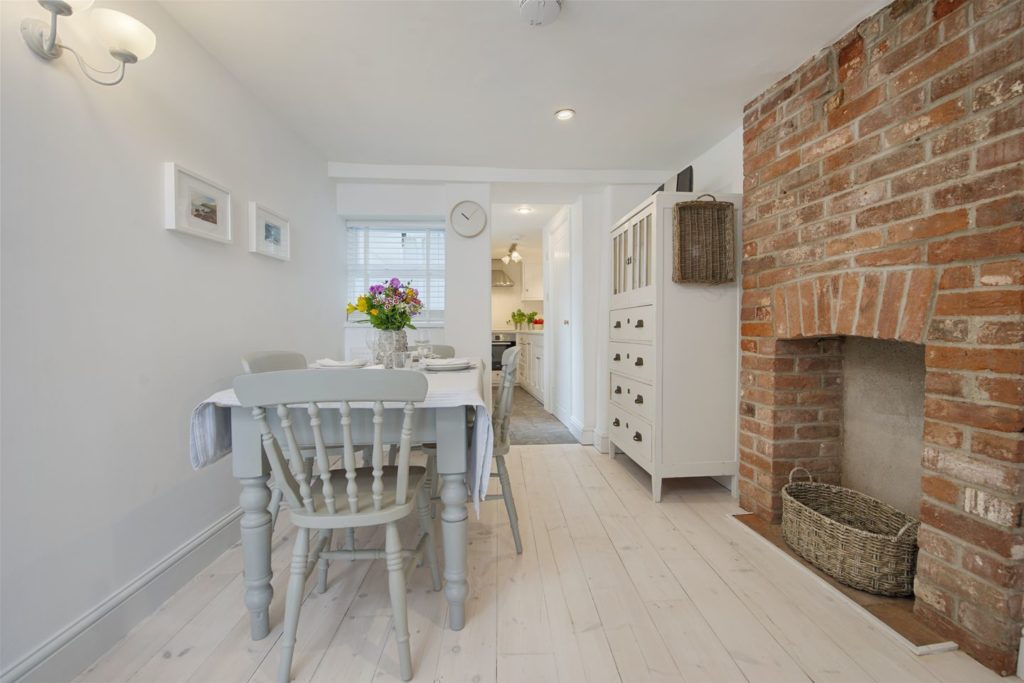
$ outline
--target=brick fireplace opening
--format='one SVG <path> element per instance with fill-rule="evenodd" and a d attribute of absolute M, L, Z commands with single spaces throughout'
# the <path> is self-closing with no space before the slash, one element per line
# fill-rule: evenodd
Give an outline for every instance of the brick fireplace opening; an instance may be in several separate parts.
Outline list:
<path fill-rule="evenodd" d="M 1020 0 L 899 0 L 864 22 L 745 106 L 742 355 L 740 419 L 740 505 L 769 521 L 780 519 L 780 490 L 793 466 L 804 466 L 828 482 L 855 481 L 862 474 L 842 464 L 860 448 L 851 435 L 851 453 L 844 448 L 844 370 L 866 343 L 899 343 L 918 348 L 924 363 L 917 470 L 902 462 L 894 475 L 920 498 L 914 512 L 921 520 L 915 613 L 986 665 L 1004 674 L 1015 671 L 1024 607 L 1024 311 L 1024 3 Z"/>

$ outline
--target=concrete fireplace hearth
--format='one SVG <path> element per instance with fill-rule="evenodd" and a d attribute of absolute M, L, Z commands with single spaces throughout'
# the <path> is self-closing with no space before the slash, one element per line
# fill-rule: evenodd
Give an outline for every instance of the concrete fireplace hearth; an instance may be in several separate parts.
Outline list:
<path fill-rule="evenodd" d="M 746 106 L 744 120 L 744 197 L 740 505 L 769 521 L 780 519 L 780 490 L 793 466 L 804 466 L 826 481 L 843 481 L 844 443 L 844 355 L 868 343 L 899 343 L 918 348 L 924 362 L 915 513 L 921 520 L 915 612 L 931 626 L 997 672 L 1015 671 L 1024 607 L 1024 433 L 1024 92 L 1022 6 L 1018 0 L 900 0 L 874 15 Z M 903 463 L 897 476 L 914 478 L 912 466 Z"/>

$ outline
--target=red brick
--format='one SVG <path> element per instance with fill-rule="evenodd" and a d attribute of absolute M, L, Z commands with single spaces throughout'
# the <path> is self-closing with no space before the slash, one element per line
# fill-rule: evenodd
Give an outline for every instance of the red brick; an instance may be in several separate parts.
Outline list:
<path fill-rule="evenodd" d="M 952 211 L 940 213 L 890 226 L 888 233 L 888 242 L 898 242 L 939 236 L 968 228 L 969 218 L 966 208 Z"/>
<path fill-rule="evenodd" d="M 989 433 L 978 431 L 973 434 L 971 446 L 973 452 L 1003 461 L 1017 463 L 1024 462 L 1024 435 L 1020 434 L 1010 435 Z"/>
<path fill-rule="evenodd" d="M 856 233 L 848 238 L 834 239 L 829 241 L 825 247 L 826 254 L 830 256 L 862 251 L 880 246 L 883 241 L 882 232 L 875 230 Z"/>
<path fill-rule="evenodd" d="M 981 23 L 980 27 L 974 31 L 974 40 L 977 50 L 981 50 L 1011 35 L 1021 27 L 1022 12 L 1011 10 L 993 17 Z"/>
<path fill-rule="evenodd" d="M 838 150 L 826 157 L 823 162 L 823 166 L 826 173 L 855 164 L 876 154 L 881 149 L 881 138 L 878 134 L 842 148 L 832 148 Z"/>
<path fill-rule="evenodd" d="M 868 273 L 864 277 L 861 293 L 857 322 L 855 328 L 857 336 L 870 337 L 874 335 L 876 321 L 880 302 L 881 276 L 876 273 Z"/>
<path fill-rule="evenodd" d="M 923 248 L 918 246 L 894 248 L 857 255 L 854 260 L 858 266 L 872 266 L 906 265 L 922 262 Z"/>
<path fill-rule="evenodd" d="M 838 78 L 840 82 L 845 82 L 853 72 L 857 71 L 863 66 L 864 60 L 864 40 L 862 36 L 856 33 L 838 49 L 836 58 Z"/>
<path fill-rule="evenodd" d="M 775 124 L 778 117 L 776 112 L 772 111 L 767 115 L 763 117 L 755 124 L 751 126 L 745 127 L 743 138 L 745 147 L 749 145 L 763 132 Z"/>
<path fill-rule="evenodd" d="M 964 436 L 963 431 L 953 426 L 944 423 L 926 420 L 924 424 L 923 440 L 927 443 L 933 444 L 949 448 L 958 448 L 962 445 Z"/>
<path fill-rule="evenodd" d="M 857 305 L 861 282 L 859 277 L 853 273 L 847 273 L 842 276 L 835 333 L 845 335 L 853 334 L 857 311 Z"/>
<path fill-rule="evenodd" d="M 832 197 L 829 201 L 829 213 L 833 215 L 870 206 L 879 202 L 885 195 L 885 183 L 876 183 L 871 185 L 865 185 L 850 192 Z"/>
<path fill-rule="evenodd" d="M 1024 87 L 1024 67 L 1020 67 L 1004 74 L 986 83 L 975 88 L 972 100 L 973 111 L 977 112 L 990 107 L 999 106 L 1014 97 L 1019 97 Z"/>
<path fill-rule="evenodd" d="M 1014 260 L 982 264 L 980 270 L 980 285 L 985 286 L 1005 286 L 1024 285 L 1024 259 L 1014 259 Z"/>
<path fill-rule="evenodd" d="M 951 66 L 967 56 L 970 48 L 968 37 L 964 36 L 943 46 L 924 59 L 920 60 L 897 74 L 891 79 L 891 84 L 895 93 L 900 93 L 925 81 L 932 77 L 945 71 Z"/>
<path fill-rule="evenodd" d="M 927 373 L 925 379 L 925 392 L 932 394 L 941 394 L 949 396 L 960 397 L 964 397 L 964 383 L 963 376 L 959 374 L 935 371 L 930 369 Z"/>
<path fill-rule="evenodd" d="M 958 505 L 961 488 L 951 480 L 943 476 L 939 476 L 927 474 L 922 476 L 921 483 L 922 494 L 944 503 L 954 505 Z"/>
<path fill-rule="evenodd" d="M 813 284 L 809 281 L 804 281 L 799 283 L 799 293 L 801 317 L 801 327 L 803 335 L 807 336 L 815 334 L 816 322 L 815 297 L 814 298 Z"/>
<path fill-rule="evenodd" d="M 772 327 L 770 323 L 758 322 L 746 322 L 741 325 L 741 336 L 762 337 L 772 336 Z"/>
<path fill-rule="evenodd" d="M 967 175 L 970 169 L 970 154 L 964 154 L 956 157 L 943 159 L 898 176 L 891 181 L 891 195 L 895 196 L 960 179 Z"/>
<path fill-rule="evenodd" d="M 928 368 L 940 368 L 957 370 L 980 371 L 989 371 L 999 373 L 1019 373 L 1024 367 L 1024 349 L 1000 349 L 952 346 L 928 345 L 926 349 L 926 364 Z"/>
<path fill-rule="evenodd" d="M 979 148 L 977 152 L 977 170 L 981 171 L 1024 160 L 1024 133 L 1021 134 L 1002 139 Z"/>
<path fill-rule="evenodd" d="M 921 110 L 926 106 L 926 89 L 922 87 L 907 93 L 892 102 L 879 107 L 864 116 L 858 121 L 857 126 L 859 137 L 866 138 L 875 131 L 886 127 L 897 121 Z"/>
<path fill-rule="evenodd" d="M 898 334 L 897 336 L 900 340 L 918 343 L 922 341 L 926 321 L 930 307 L 931 297 L 934 290 L 935 274 L 931 269 L 917 269 L 912 272 Z"/>
<path fill-rule="evenodd" d="M 832 133 L 813 144 L 809 145 L 802 150 L 802 159 L 805 164 L 818 159 L 839 149 L 850 143 L 853 139 L 853 134 L 852 127 L 847 126 Z"/>
<path fill-rule="evenodd" d="M 924 145 L 919 143 L 901 147 L 896 150 L 857 167 L 854 173 L 855 180 L 859 183 L 864 183 L 880 178 L 921 163 L 925 158 Z"/>
<path fill-rule="evenodd" d="M 912 118 L 904 122 L 898 123 L 885 132 L 886 143 L 891 146 L 897 145 L 936 129 L 946 126 L 962 117 L 966 111 L 962 100 L 957 99 L 947 102 L 937 106 L 930 110 Z"/>
<path fill-rule="evenodd" d="M 935 342 L 961 343 L 968 340 L 970 333 L 970 325 L 968 320 L 964 319 L 949 319 L 933 318 L 929 325 L 928 340 Z"/>
<path fill-rule="evenodd" d="M 935 315 L 993 316 L 998 315 L 1018 315 L 1024 311 L 1024 291 L 980 291 L 945 293 L 940 293 L 936 301 Z"/>
<path fill-rule="evenodd" d="M 877 330 L 877 337 L 884 339 L 892 339 L 896 337 L 897 326 L 899 322 L 899 311 L 904 298 L 905 289 L 908 278 L 906 271 L 887 272 L 879 316 Z"/>
<path fill-rule="evenodd" d="M 958 261 L 968 261 L 1003 255 L 1015 255 L 1024 252 L 1024 227 L 1017 226 L 1003 230 L 954 238 L 929 244 L 928 259 L 930 263 L 946 263 Z"/>
<path fill-rule="evenodd" d="M 945 638 L 956 642 L 961 650 L 997 673 L 1004 676 L 1013 674 L 1016 669 L 1017 649 L 1012 647 L 998 648 L 992 646 L 988 641 L 976 637 L 973 633 L 922 601 L 914 604 L 914 613 L 921 621 Z M 918 582 L 930 588 L 926 580 Z"/>
<path fill-rule="evenodd" d="M 1024 322 L 1017 321 L 984 322 L 979 329 L 977 339 L 979 344 L 1004 345 L 1014 345 L 1024 343 Z"/>
<path fill-rule="evenodd" d="M 974 269 L 970 266 L 954 266 L 956 267 L 945 268 L 942 272 L 939 284 L 939 289 L 963 289 L 972 287 L 974 283 Z"/>
<path fill-rule="evenodd" d="M 1024 566 L 1017 562 L 1012 562 L 998 556 L 971 548 L 965 548 L 961 562 L 962 567 L 973 574 L 1000 587 L 1020 590 L 1024 589 Z"/>
<path fill-rule="evenodd" d="M 1018 36 L 989 49 L 984 46 L 976 46 L 975 56 L 934 79 L 931 84 L 931 100 L 936 101 L 977 82 L 981 79 L 1020 60 L 1022 42 Z"/>
<path fill-rule="evenodd" d="M 970 539 L 973 544 L 1007 558 L 1024 553 L 1024 539 L 1006 530 L 999 529 L 946 508 L 922 501 L 920 515 L 921 521 L 953 536 Z M 921 560 L 927 560 L 927 555 L 919 556 L 919 571 L 930 578 L 932 574 L 926 569 L 922 571 Z M 959 584 L 955 589 L 961 592 L 965 588 Z"/>
<path fill-rule="evenodd" d="M 976 208 L 976 217 L 975 224 L 977 228 L 998 227 L 1009 223 L 1024 222 L 1024 194 L 1016 194 L 981 205 Z"/>
<path fill-rule="evenodd" d="M 763 168 L 758 175 L 760 182 L 766 182 L 780 176 L 796 168 L 800 165 L 800 158 L 799 153 L 793 153 L 776 161 Z"/>
<path fill-rule="evenodd" d="M 957 549 L 953 544 L 948 537 L 937 532 L 931 527 L 923 526 L 919 528 L 918 537 L 918 543 L 920 550 L 940 559 L 947 563 L 955 562 L 957 558 Z"/>
<path fill-rule="evenodd" d="M 1002 432 L 1016 432 L 1024 429 L 1024 407 L 1018 406 L 1011 408 L 978 404 L 928 397 L 925 401 L 925 416 L 937 420 Z"/>
<path fill-rule="evenodd" d="M 835 129 L 853 120 L 874 108 L 884 101 L 885 95 L 885 86 L 879 86 L 859 97 L 843 104 L 829 114 L 827 120 L 829 129 Z"/>
<path fill-rule="evenodd" d="M 936 1 L 933 7 L 933 18 L 937 20 L 951 13 L 958 8 L 964 3 L 964 0 L 936 0 Z"/>
<path fill-rule="evenodd" d="M 977 377 L 976 384 L 982 397 L 990 401 L 1014 405 L 1024 404 L 1024 379 L 1003 377 Z"/>

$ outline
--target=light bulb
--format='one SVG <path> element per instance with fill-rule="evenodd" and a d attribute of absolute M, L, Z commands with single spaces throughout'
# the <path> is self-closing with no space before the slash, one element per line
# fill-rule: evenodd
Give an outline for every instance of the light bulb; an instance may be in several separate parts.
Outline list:
<path fill-rule="evenodd" d="M 155 34 L 145 24 L 122 12 L 104 8 L 91 11 L 92 22 L 103 43 L 116 59 L 129 63 L 145 59 L 154 52 L 156 44 Z"/>
<path fill-rule="evenodd" d="M 511 257 L 507 254 L 500 258 L 502 262 L 507 265 L 510 263 Z"/>
<path fill-rule="evenodd" d="M 533 209 L 531 207 L 527 206 L 521 206 L 516 209 L 516 211 L 520 214 L 527 214 L 532 213 Z"/>
<path fill-rule="evenodd" d="M 513 251 L 511 254 L 511 260 L 514 262 L 519 263 L 522 259 L 522 258 L 518 251 Z"/>
<path fill-rule="evenodd" d="M 555 112 L 555 116 L 558 120 L 562 121 L 566 121 L 572 119 L 575 115 L 576 112 L 570 108 L 563 108 Z"/>

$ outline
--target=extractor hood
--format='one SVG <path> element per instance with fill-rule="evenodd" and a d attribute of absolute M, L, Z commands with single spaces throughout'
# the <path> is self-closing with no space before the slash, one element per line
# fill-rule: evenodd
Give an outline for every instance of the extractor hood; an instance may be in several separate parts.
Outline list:
<path fill-rule="evenodd" d="M 514 282 L 505 272 L 499 259 L 494 259 L 492 262 L 492 287 L 506 288 L 514 286 Z"/>

